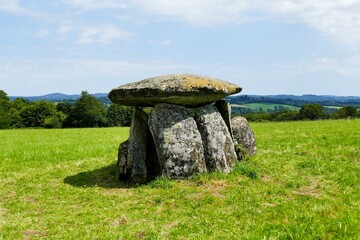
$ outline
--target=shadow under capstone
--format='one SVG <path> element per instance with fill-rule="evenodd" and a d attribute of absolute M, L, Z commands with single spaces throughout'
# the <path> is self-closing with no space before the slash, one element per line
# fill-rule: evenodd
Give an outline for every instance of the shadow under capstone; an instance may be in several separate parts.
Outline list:
<path fill-rule="evenodd" d="M 82 188 L 98 187 L 111 189 L 112 188 L 135 188 L 139 186 L 139 184 L 135 184 L 130 182 L 119 182 L 116 176 L 116 164 L 112 164 L 98 169 L 87 171 L 81 172 L 75 175 L 66 177 L 63 182 L 72 186 Z"/>

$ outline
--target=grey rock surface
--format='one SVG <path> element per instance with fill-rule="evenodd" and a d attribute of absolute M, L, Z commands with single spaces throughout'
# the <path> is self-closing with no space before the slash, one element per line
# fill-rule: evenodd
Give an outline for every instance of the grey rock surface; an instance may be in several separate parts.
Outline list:
<path fill-rule="evenodd" d="M 192 116 L 191 112 L 186 108 L 181 106 L 168 104 L 157 104 L 150 113 L 148 122 L 155 144 L 160 164 L 162 171 L 162 175 L 165 175 L 170 178 L 187 178 L 192 176 L 196 173 L 207 172 L 204 154 L 204 150 L 201 136 L 196 123 Z"/>
<path fill-rule="evenodd" d="M 229 130 L 231 136 L 232 136 L 231 119 L 231 107 L 230 103 L 229 103 L 225 100 L 220 100 L 215 103 L 215 105 L 216 107 L 223 118 Z"/>
<path fill-rule="evenodd" d="M 203 107 L 196 109 L 195 120 L 198 126 L 203 141 L 205 157 L 207 168 L 209 172 L 211 171 L 230 172 L 234 166 L 237 160 L 237 155 L 236 155 L 233 141 L 227 126 L 223 118 L 215 106 L 211 105 L 208 105 Z"/>
<path fill-rule="evenodd" d="M 161 176 L 162 172 L 157 153 L 156 147 L 151 133 L 149 129 L 148 131 L 147 138 L 147 149 L 146 162 L 147 174 L 148 180 L 153 180 L 157 177 Z"/>
<path fill-rule="evenodd" d="M 127 161 L 128 147 L 128 140 L 119 145 L 118 154 L 118 158 L 116 170 L 117 170 L 117 175 L 120 181 L 126 181 L 130 179 L 132 164 Z"/>
<path fill-rule="evenodd" d="M 147 158 L 147 143 L 148 131 L 149 131 L 147 122 L 148 118 L 147 114 L 139 108 L 136 107 L 134 112 L 133 119 L 131 124 L 128 147 L 127 162 L 132 163 L 131 176 L 131 180 L 134 182 L 141 183 L 146 181 L 147 179 L 146 156 Z"/>
<path fill-rule="evenodd" d="M 250 155 L 254 155 L 256 152 L 256 141 L 255 136 L 249 125 L 248 121 L 243 117 L 238 117 L 232 118 L 231 123 L 233 135 L 233 139 L 235 144 L 241 144 L 245 151 L 245 154 Z"/>
<path fill-rule="evenodd" d="M 167 103 L 193 107 L 205 105 L 214 102 L 227 96 L 242 91 L 241 87 L 228 82 L 213 78 L 189 74 L 175 74 L 171 75 L 168 75 L 145 79 L 144 80 L 120 86 L 111 90 L 109 96 L 112 102 L 122 105 L 137 106 L 154 106 L 159 103 Z"/>

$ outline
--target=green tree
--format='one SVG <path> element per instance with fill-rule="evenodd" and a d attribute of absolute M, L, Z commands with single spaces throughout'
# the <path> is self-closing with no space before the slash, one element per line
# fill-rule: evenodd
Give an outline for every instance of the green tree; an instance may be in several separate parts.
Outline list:
<path fill-rule="evenodd" d="M 55 113 L 55 114 L 51 116 L 46 118 L 44 122 L 44 127 L 47 128 L 61 128 L 63 125 L 64 119 L 65 121 L 66 116 L 65 114 L 59 111 Z"/>
<path fill-rule="evenodd" d="M 123 106 L 116 104 L 112 103 L 109 107 L 107 113 L 109 126 L 130 126 L 131 124 L 133 113 L 133 107 Z"/>
<path fill-rule="evenodd" d="M 345 107 L 341 107 L 336 113 L 337 117 L 342 118 L 356 117 L 356 113 L 357 109 L 355 107 L 351 106 L 343 106 Z"/>
<path fill-rule="evenodd" d="M 11 102 L 11 108 L 13 108 L 19 111 L 31 104 L 30 102 L 25 99 L 21 98 L 17 98 Z"/>
<path fill-rule="evenodd" d="M 0 129 L 10 128 L 10 121 L 11 121 L 9 112 L 10 106 L 10 100 L 7 95 L 3 90 L 0 90 Z"/>
<path fill-rule="evenodd" d="M 307 104 L 302 106 L 299 112 L 299 119 L 302 120 L 312 120 L 321 119 L 325 117 L 324 108 L 319 104 Z"/>
<path fill-rule="evenodd" d="M 70 114 L 73 107 L 73 104 L 72 104 L 68 102 L 61 102 L 57 104 L 56 107 L 57 111 L 64 113 L 65 115 L 69 115 Z"/>
<path fill-rule="evenodd" d="M 106 107 L 95 97 L 91 95 L 87 92 L 83 91 L 80 98 L 75 102 L 74 106 L 67 117 L 64 122 L 64 127 L 81 127 L 79 128 L 88 127 L 102 127 L 107 125 Z"/>
<path fill-rule="evenodd" d="M 298 113 L 297 111 L 293 111 L 285 110 L 283 111 L 270 114 L 272 115 L 272 121 L 294 121 L 298 119 Z"/>
<path fill-rule="evenodd" d="M 25 108 L 29 106 L 30 106 L 31 103 L 28 101 L 24 99 L 20 98 L 17 98 L 11 102 L 11 107 L 9 112 L 10 116 L 10 123 L 11 127 L 18 128 L 24 127 L 23 122 L 22 124 L 22 119 L 20 115 L 21 111 Z"/>
<path fill-rule="evenodd" d="M 41 101 L 37 102 L 32 102 L 29 106 L 22 109 L 20 113 L 21 121 L 23 126 L 28 127 L 44 127 L 45 125 L 45 120 L 55 115 L 56 111 L 55 104 L 51 102 Z"/>
<path fill-rule="evenodd" d="M 270 121 L 271 114 L 267 112 L 259 112 L 255 113 L 251 113 L 242 115 L 249 121 L 254 122 L 266 122 Z"/>

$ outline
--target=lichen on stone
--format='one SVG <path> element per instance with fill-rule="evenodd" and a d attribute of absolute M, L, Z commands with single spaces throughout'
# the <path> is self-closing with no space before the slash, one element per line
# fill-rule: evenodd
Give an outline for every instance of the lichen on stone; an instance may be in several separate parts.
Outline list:
<path fill-rule="evenodd" d="M 168 75 L 145 79 L 144 80 L 133 83 L 126 84 L 111 90 L 108 97 L 115 103 L 132 106 L 154 106 L 159 103 L 166 103 L 192 107 L 202 106 L 216 101 L 229 95 L 237 93 L 241 91 L 241 87 L 225 81 L 213 78 L 190 74 L 171 74 L 173 75 Z"/>

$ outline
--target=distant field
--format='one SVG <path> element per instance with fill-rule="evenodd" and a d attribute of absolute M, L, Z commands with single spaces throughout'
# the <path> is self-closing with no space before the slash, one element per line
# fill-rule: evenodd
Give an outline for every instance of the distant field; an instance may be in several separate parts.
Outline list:
<path fill-rule="evenodd" d="M 258 141 L 258 153 L 248 161 L 239 163 L 234 171 L 228 175 L 219 173 L 198 176 L 190 180 L 172 181 L 163 178 L 141 186 L 116 182 L 114 166 L 118 144 L 127 138 L 129 128 L 33 130 L 0 130 L 0 239 L 360 239 L 360 120 L 333 121 L 270 123 L 257 123 L 251 124 Z"/>
<path fill-rule="evenodd" d="M 272 111 L 274 110 L 280 106 L 286 108 L 290 110 L 298 110 L 301 108 L 290 105 L 283 104 L 265 103 L 249 103 L 247 104 L 232 104 L 232 107 L 235 108 L 240 107 L 244 108 L 248 108 L 254 111 L 256 111 L 260 109 L 260 107 L 263 111 L 272 110 Z"/>
<path fill-rule="evenodd" d="M 341 108 L 340 106 L 324 106 L 325 108 L 336 109 L 337 110 Z"/>

